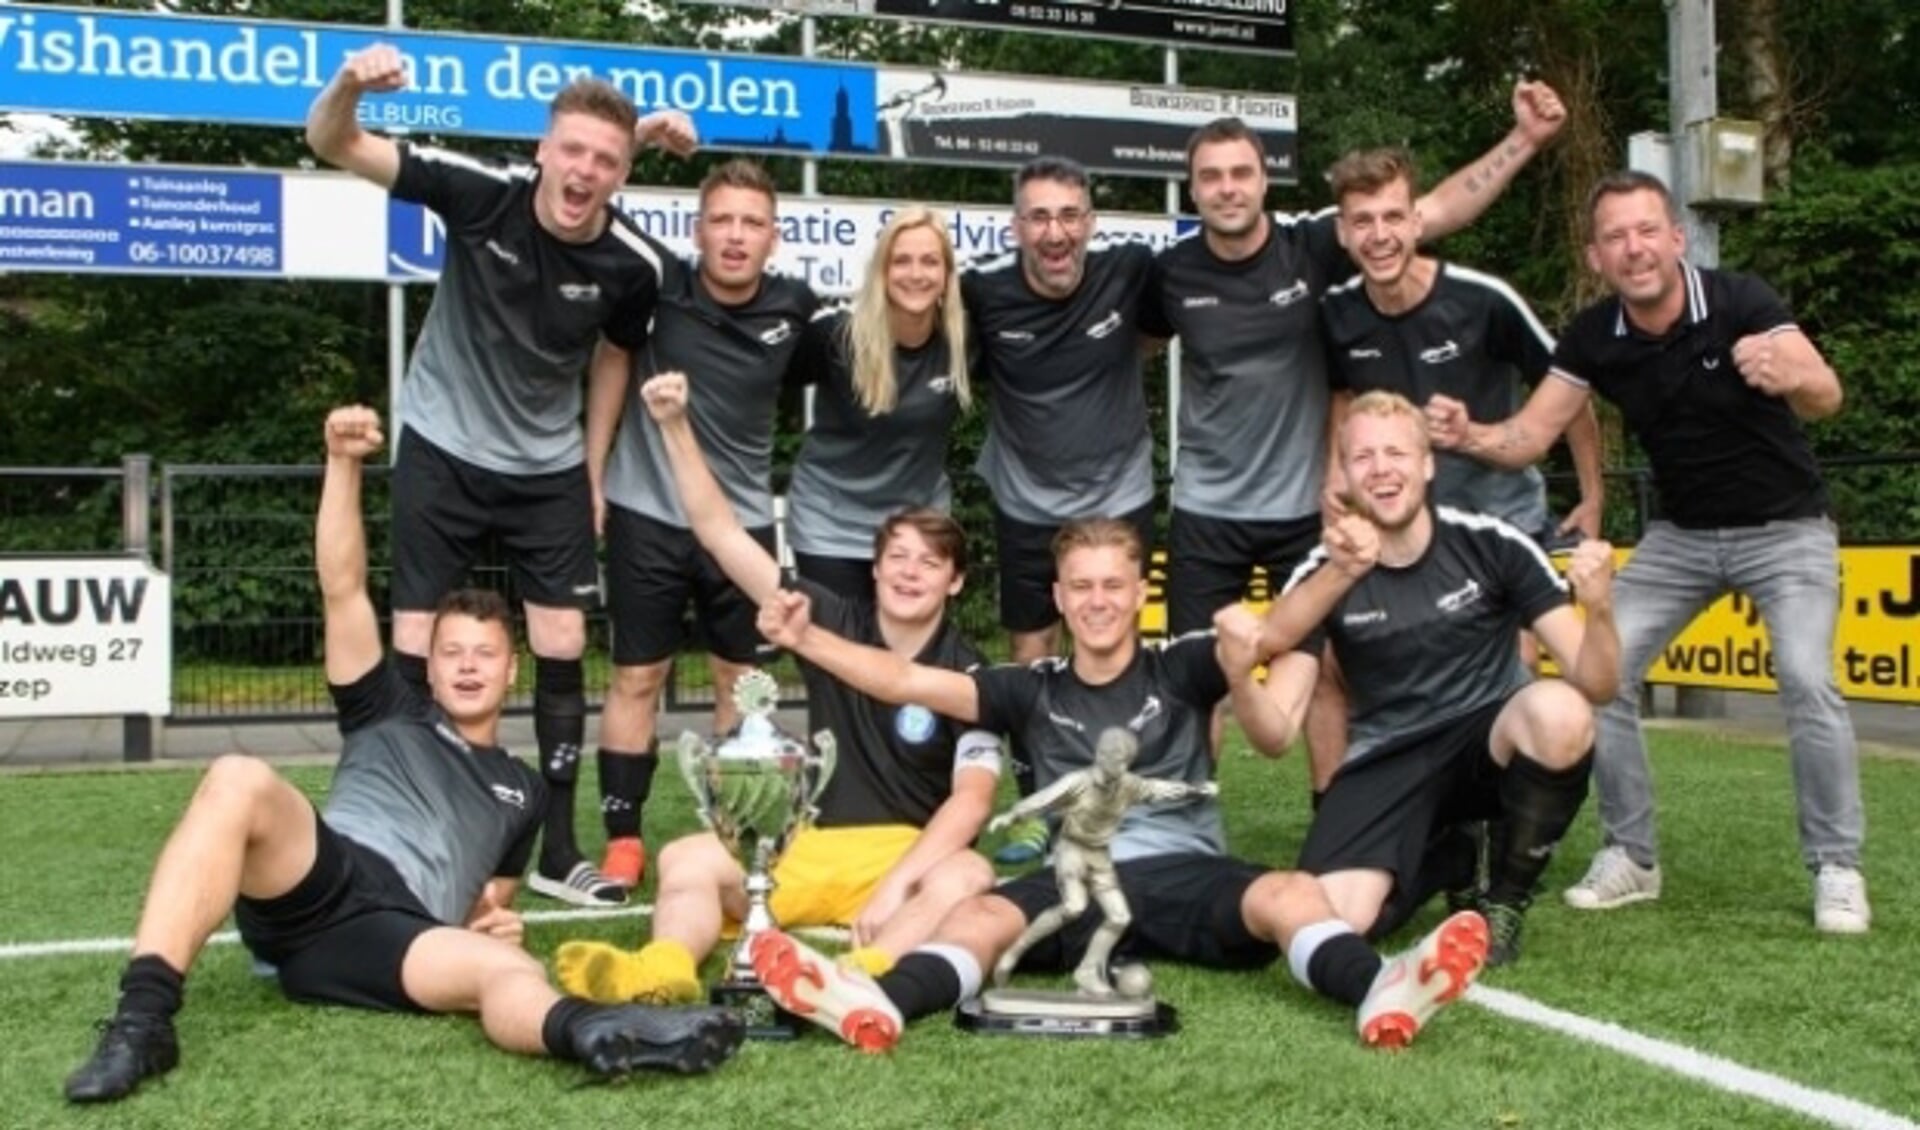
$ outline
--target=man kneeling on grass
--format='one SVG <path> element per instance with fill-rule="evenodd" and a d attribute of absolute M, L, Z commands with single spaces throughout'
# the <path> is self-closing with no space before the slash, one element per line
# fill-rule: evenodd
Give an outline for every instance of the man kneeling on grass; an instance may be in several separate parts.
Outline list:
<path fill-rule="evenodd" d="M 276 966 L 281 989 L 290 999 L 398 1011 L 477 1013 L 489 1039 L 506 1050 L 578 1061 L 599 1076 L 619 1076 L 640 1068 L 703 1073 L 731 1056 L 745 1033 L 738 1016 L 718 1009 L 662 1010 L 640 1005 L 608 1007 L 558 995 L 521 944 L 522 921 L 509 905 L 539 829 L 545 792 L 539 774 L 495 746 L 502 706 L 515 674 L 515 650 L 506 603 L 491 591 L 461 590 L 444 599 L 435 617 L 428 666 L 433 702 L 422 703 L 384 660 L 375 613 L 368 596 L 361 502 L 362 461 L 382 443 L 378 419 L 370 409 L 337 408 L 325 421 L 327 460 L 316 532 L 315 559 L 325 612 L 325 667 L 345 741 L 323 817 L 300 791 L 259 760 L 232 755 L 213 762 L 157 861 L 114 1013 L 90 1058 L 67 1079 L 64 1093 L 73 1103 L 117 1100 L 178 1064 L 179 1051 L 172 1020 L 182 1003 L 184 976 L 211 933 L 233 911 L 243 940 L 258 959 Z"/>
<path fill-rule="evenodd" d="M 1139 534 L 1122 520 L 1094 519 L 1067 523 L 1055 538 L 1055 600 L 1074 641 L 1072 658 L 996 667 L 972 675 L 925 666 L 876 648 L 858 646 L 812 623 L 804 594 L 782 592 L 762 606 L 762 635 L 883 702 L 919 702 L 948 717 L 1011 733 L 1034 758 L 1039 788 L 1093 763 L 1098 736 L 1111 726 L 1129 727 L 1140 739 L 1134 774 L 1200 786 L 1213 776 L 1208 724 L 1216 704 L 1230 693 L 1236 710 L 1251 708 L 1263 693 L 1253 677 L 1259 632 L 1194 633 L 1155 647 L 1140 644 L 1136 623 L 1147 593 Z M 1397 1047 L 1409 1042 L 1439 1007 L 1462 993 L 1482 966 L 1487 948 L 1487 925 L 1474 910 L 1455 914 L 1401 956 L 1386 961 L 1338 917 L 1313 877 L 1274 871 L 1227 856 L 1218 803 L 1209 789 L 1188 800 L 1130 809 L 1109 848 L 1131 914 L 1113 960 L 1161 957 L 1221 968 L 1260 968 L 1284 954 L 1295 976 L 1316 991 L 1357 1009 L 1360 1035 L 1369 1045 Z M 822 957 L 787 935 L 775 931 L 755 940 L 754 966 L 776 1002 L 868 1051 L 894 1045 L 903 1020 L 949 1009 L 978 991 L 983 976 L 1035 920 L 1061 900 L 1053 875 L 1040 872 L 967 900 L 946 915 L 929 943 L 910 952 L 877 981 L 851 965 Z M 1024 955 L 1020 968 L 1071 968 L 1104 918 L 1089 912 Z"/>

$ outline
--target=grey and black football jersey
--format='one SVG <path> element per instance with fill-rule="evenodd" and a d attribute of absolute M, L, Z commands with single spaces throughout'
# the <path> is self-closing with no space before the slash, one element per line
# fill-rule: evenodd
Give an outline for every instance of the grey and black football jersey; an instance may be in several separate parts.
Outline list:
<path fill-rule="evenodd" d="M 1568 589 L 1538 545 L 1523 532 L 1496 517 L 1435 507 L 1431 545 L 1415 563 L 1399 567 L 1377 565 L 1342 597 L 1327 620 L 1296 647 L 1317 656 L 1329 639 L 1347 683 L 1351 724 L 1347 762 L 1438 728 L 1513 694 L 1532 678 L 1517 656 L 1516 631 L 1569 600 Z M 1289 591 L 1329 561 L 1323 548 L 1316 548 L 1287 581 Z"/>
<path fill-rule="evenodd" d="M 970 766 L 999 772 L 998 742 L 990 735 L 936 713 L 919 703 L 894 706 L 872 699 L 803 660 L 800 664 L 807 685 L 810 734 L 826 730 L 836 736 L 838 763 L 820 800 L 818 824 L 823 827 L 899 824 L 925 827 L 951 794 L 955 773 Z M 801 579 L 797 587 L 811 598 L 814 622 L 855 643 L 886 648 L 872 603 L 844 599 L 825 587 Z M 919 664 L 972 673 L 982 660 L 948 619 L 913 660 Z"/>
<path fill-rule="evenodd" d="M 528 863 L 546 804 L 546 789 L 537 771 L 499 749 L 471 746 L 432 704 L 420 700 L 387 662 L 382 662 L 353 684 L 331 686 L 344 742 L 322 814 L 329 827 L 386 858 L 425 908 L 444 924 L 462 925 L 488 879 L 494 877 L 520 878 Z"/>
<path fill-rule="evenodd" d="M 609 205 L 606 228 L 596 240 L 577 244 L 560 240 L 540 226 L 533 210 L 537 168 L 493 165 L 462 154 L 403 143 L 392 196 L 420 203 L 440 215 L 446 226 L 445 264 L 402 384 L 398 414 L 401 425 L 459 459 L 490 470 L 522 476 L 575 468 L 583 462 L 582 392 L 591 353 L 601 336 L 632 349 L 643 340 L 669 253 Z"/>
<path fill-rule="evenodd" d="M 812 289 L 792 278 L 768 273 L 753 298 L 737 306 L 721 305 L 707 294 L 694 264 L 675 259 L 668 262 L 661 294 L 647 340 L 634 354 L 634 379 L 628 390 L 622 423 L 606 470 L 605 491 L 609 502 L 680 529 L 688 526 L 658 429 L 639 396 L 639 387 L 654 374 L 677 370 L 687 375 L 689 419 L 703 454 L 740 521 L 750 529 L 773 524 L 770 482 L 775 419 L 784 390 L 810 380 L 817 357 L 808 342 L 808 327 L 819 305 Z"/>
<path fill-rule="evenodd" d="M 1096 240 L 1086 256 L 1083 280 L 1071 296 L 1057 300 L 1037 294 L 1027 282 L 1016 252 L 1000 256 L 965 270 L 961 278 L 963 295 L 982 358 L 980 370 L 988 387 L 989 428 L 977 465 L 999 508 L 1015 520 L 1043 526 L 1090 516 L 1116 516 L 1146 505 L 1153 496 L 1152 449 L 1137 328 L 1139 307 L 1153 253 L 1142 243 Z"/>
<path fill-rule="evenodd" d="M 1142 329 L 1152 336 L 1179 336 L 1182 359 L 1173 506 L 1182 511 L 1235 521 L 1285 521 L 1317 514 L 1325 467 L 1329 385 L 1317 307 L 1322 293 L 1351 269 L 1335 234 L 1333 209 L 1313 213 L 1271 215 L 1269 240 L 1252 256 L 1235 261 L 1220 259 L 1199 231 L 1158 253 L 1142 313 Z"/>
<path fill-rule="evenodd" d="M 950 373 L 950 353 L 945 336 L 937 332 L 919 348 L 894 348 L 897 400 L 892 410 L 874 415 L 861 405 L 853 387 L 853 361 L 845 334 L 847 312 L 838 310 L 814 323 L 814 330 L 822 335 L 826 362 L 816 386 L 812 421 L 794 463 L 788 494 L 788 539 L 794 551 L 818 556 L 863 559 L 873 557 L 873 535 L 884 518 L 908 506 L 928 506 L 944 511 L 950 508 L 951 486 L 946 469 L 949 436 L 961 409 Z"/>
<path fill-rule="evenodd" d="M 1141 749 L 1130 771 L 1138 776 L 1198 784 L 1213 778 L 1208 724 L 1214 707 L 1228 691 L 1210 630 L 1167 641 L 1142 642 L 1126 672 L 1110 682 L 1096 686 L 1082 681 L 1065 658 L 1047 658 L 1028 665 L 999 665 L 976 672 L 981 727 L 1006 733 L 1034 767 L 1036 789 L 1042 789 L 1067 773 L 1091 766 L 1100 733 L 1111 727 L 1126 727 L 1138 735 Z M 1127 813 L 1111 847 L 1114 861 L 1177 853 L 1225 854 L 1225 833 L 1217 798 L 1194 799 L 1137 806 Z"/>
<path fill-rule="evenodd" d="M 1443 262 L 1425 300 L 1399 315 L 1381 314 L 1368 297 L 1360 275 L 1332 289 L 1321 305 L 1336 386 L 1357 393 L 1380 389 L 1396 392 L 1420 406 L 1438 392 L 1465 402 L 1474 421 L 1506 420 L 1523 406 L 1529 385 L 1547 372 L 1556 343 L 1524 300 L 1498 277 Z M 1431 497 L 1436 504 L 1493 514 L 1536 536 L 1548 528 L 1549 518 L 1542 475 L 1535 467 L 1509 471 L 1455 452 L 1437 451 Z"/>

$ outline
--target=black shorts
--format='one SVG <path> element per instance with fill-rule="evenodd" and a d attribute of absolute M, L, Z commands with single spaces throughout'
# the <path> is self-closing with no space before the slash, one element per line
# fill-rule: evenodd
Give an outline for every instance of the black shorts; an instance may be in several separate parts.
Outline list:
<path fill-rule="evenodd" d="M 725 576 L 717 563 L 699 545 L 693 533 L 618 506 L 608 506 L 606 520 L 608 606 L 613 636 L 613 662 L 620 666 L 648 665 L 668 660 L 682 649 L 689 639 L 684 617 L 689 600 L 693 603 L 699 642 L 721 660 L 745 664 L 764 658 L 765 643 L 756 628 L 757 606 Z M 776 550 L 773 528 L 764 526 L 747 532 L 771 554 Z"/>
<path fill-rule="evenodd" d="M 1227 856 L 1179 854 L 1153 856 L 1117 863 L 1116 870 L 1132 919 L 1114 952 L 1114 963 L 1162 958 L 1216 968 L 1235 969 L 1265 968 L 1279 956 L 1278 947 L 1249 933 L 1241 907 L 1250 884 L 1272 869 Z M 1077 966 L 1104 914 L 1091 901 L 1086 912 L 1022 956 L 1021 970 L 1066 970 Z M 1062 901 L 1052 872 L 1044 869 L 1003 884 L 992 892 L 1013 902 L 1030 922 Z"/>
<path fill-rule="evenodd" d="M 1300 853 L 1298 869 L 1314 876 L 1355 869 L 1387 871 L 1395 883 L 1376 925 L 1401 923 L 1433 892 L 1414 889 L 1421 865 L 1438 833 L 1459 823 L 1496 818 L 1500 813 L 1499 781 L 1505 770 L 1493 760 L 1490 743 L 1493 724 L 1506 703 L 1505 699 L 1410 740 L 1374 751 L 1357 762 L 1343 765 L 1333 778 L 1312 821 Z"/>
<path fill-rule="evenodd" d="M 1322 525 L 1319 513 L 1284 521 L 1242 521 L 1204 516 L 1175 508 L 1170 521 L 1166 595 L 1170 637 L 1210 627 L 1216 610 L 1248 596 L 1251 569 L 1257 565 L 1265 570 L 1268 596 L 1278 596 L 1295 566 L 1321 541 Z"/>
<path fill-rule="evenodd" d="M 289 893 L 273 899 L 239 898 L 234 913 L 242 940 L 257 958 L 276 967 L 282 992 L 291 1000 L 392 1011 L 424 1011 L 403 991 L 402 968 L 407 951 L 422 933 L 444 926 L 426 910 L 385 857 L 332 829 L 315 812 L 316 854 L 312 868 Z"/>
<path fill-rule="evenodd" d="M 431 611 L 445 594 L 466 583 L 466 575 L 493 535 L 508 555 L 514 591 L 528 604 L 584 609 L 598 603 L 600 592 L 592 519 L 591 491 L 584 466 L 538 475 L 511 475 L 487 470 L 459 460 L 413 432 L 404 431 L 392 477 L 391 606 L 398 611 Z"/>
<path fill-rule="evenodd" d="M 794 552 L 794 569 L 800 577 L 823 586 L 849 601 L 874 602 L 876 592 L 873 571 L 875 562 L 870 558 L 860 559 L 824 556 Z"/>
<path fill-rule="evenodd" d="M 993 508 L 998 556 L 1000 621 L 1003 628 L 1015 632 L 1032 632 L 1052 627 L 1060 619 L 1052 588 L 1056 577 L 1052 541 L 1064 523 L 1033 524 L 1011 518 L 997 506 Z M 1116 516 L 1135 527 L 1141 538 L 1143 550 L 1143 572 L 1152 559 L 1154 506 L 1151 501 L 1136 509 Z"/>

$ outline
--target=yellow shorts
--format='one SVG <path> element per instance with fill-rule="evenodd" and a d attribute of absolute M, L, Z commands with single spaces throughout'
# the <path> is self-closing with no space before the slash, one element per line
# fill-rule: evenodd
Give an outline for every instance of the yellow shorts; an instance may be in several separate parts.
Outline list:
<path fill-rule="evenodd" d="M 914 843 L 922 830 L 906 824 L 806 829 L 797 835 L 771 873 L 776 885 L 769 904 L 776 922 L 783 927 L 832 925 L 849 926 L 871 897 L 878 884 Z"/>

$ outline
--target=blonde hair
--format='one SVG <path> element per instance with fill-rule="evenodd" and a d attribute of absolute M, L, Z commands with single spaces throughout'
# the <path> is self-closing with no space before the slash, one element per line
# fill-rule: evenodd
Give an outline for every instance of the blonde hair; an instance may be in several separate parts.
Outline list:
<path fill-rule="evenodd" d="M 1347 407 L 1346 420 L 1362 415 L 1384 418 L 1404 417 L 1412 421 L 1421 451 L 1431 451 L 1431 445 L 1424 413 L 1409 400 L 1397 392 L 1375 389 L 1355 397 Z M 1341 450 L 1346 451 L 1344 422 L 1341 431 Z"/>
<path fill-rule="evenodd" d="M 936 333 L 944 337 L 949 352 L 948 374 L 962 410 L 970 407 L 966 321 L 954 251 L 943 216 L 917 204 L 896 212 L 882 229 L 845 326 L 845 344 L 850 357 L 852 390 L 861 406 L 872 416 L 891 412 L 898 404 L 898 388 L 887 286 L 888 267 L 897 239 L 906 232 L 924 227 L 936 233 L 948 278 L 936 312 Z"/>
<path fill-rule="evenodd" d="M 1093 517 L 1068 521 L 1060 527 L 1052 540 L 1052 550 L 1057 567 L 1071 552 L 1083 549 L 1116 548 L 1122 549 L 1130 559 L 1144 568 L 1144 547 L 1139 530 L 1128 521 L 1106 517 Z"/>

